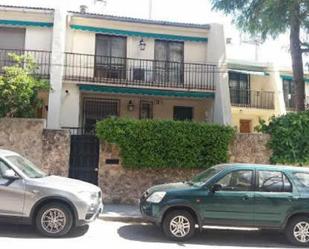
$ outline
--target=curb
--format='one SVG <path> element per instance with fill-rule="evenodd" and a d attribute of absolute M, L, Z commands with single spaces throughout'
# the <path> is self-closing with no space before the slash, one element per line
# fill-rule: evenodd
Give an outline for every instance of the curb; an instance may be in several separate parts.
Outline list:
<path fill-rule="evenodd" d="M 149 223 L 149 221 L 144 218 L 140 216 L 114 216 L 100 215 L 98 218 L 105 221 L 123 222 L 126 223 Z"/>

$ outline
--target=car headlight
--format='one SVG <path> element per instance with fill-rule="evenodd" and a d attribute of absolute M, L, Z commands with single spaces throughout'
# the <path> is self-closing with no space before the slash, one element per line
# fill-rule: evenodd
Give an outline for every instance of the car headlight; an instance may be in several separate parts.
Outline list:
<path fill-rule="evenodd" d="M 166 192 L 155 192 L 151 194 L 147 199 L 148 202 L 155 203 L 160 203 L 162 199 L 163 199 L 166 194 Z"/>
<path fill-rule="evenodd" d="M 98 198 L 98 193 L 91 192 L 85 191 L 81 191 L 79 192 L 78 193 L 78 197 L 82 200 L 88 203 L 92 203 L 96 201 Z"/>

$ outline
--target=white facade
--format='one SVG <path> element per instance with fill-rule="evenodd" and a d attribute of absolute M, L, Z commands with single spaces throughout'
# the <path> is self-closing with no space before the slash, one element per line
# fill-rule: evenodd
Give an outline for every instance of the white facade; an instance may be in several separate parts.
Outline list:
<path fill-rule="evenodd" d="M 81 125 L 82 107 L 81 94 L 78 84 L 99 85 L 85 80 L 66 80 L 64 76 L 67 71 L 74 76 L 76 68 L 66 68 L 67 64 L 73 63 L 73 57 L 66 57 L 65 52 L 78 54 L 89 55 L 88 59 L 74 60 L 75 65 L 82 67 L 86 75 L 94 75 L 94 58 L 96 46 L 96 34 L 101 31 L 81 30 L 72 27 L 72 25 L 102 29 L 129 32 L 126 36 L 126 57 L 134 59 L 155 60 L 155 39 L 162 36 L 171 37 L 180 37 L 179 40 L 184 39 L 183 62 L 188 63 L 201 64 L 210 63 L 218 66 L 221 73 L 214 76 L 216 91 L 208 91 L 215 96 L 213 100 L 209 99 L 205 102 L 201 100 L 194 100 L 189 97 L 184 97 L 182 102 L 195 107 L 198 113 L 199 120 L 206 120 L 229 125 L 231 121 L 227 75 L 227 70 L 225 60 L 225 40 L 222 26 L 215 24 L 204 26 L 154 22 L 142 20 L 133 21 L 129 19 L 118 20 L 117 18 L 107 18 L 103 16 L 91 15 L 55 10 L 6 7 L 0 7 L 1 19 L 8 20 L 12 25 L 0 22 L 0 26 L 9 26 L 25 28 L 25 50 L 39 50 L 51 52 L 50 78 L 51 90 L 49 94 L 47 128 L 57 129 L 64 127 L 78 127 Z M 181 98 L 166 97 L 165 103 L 181 103 Z M 188 78 L 186 70 L 184 76 L 193 89 L 188 92 L 195 91 L 194 79 Z M 194 65 L 196 77 L 200 79 L 206 76 Z M 142 37 L 146 44 L 145 50 L 141 50 L 138 45 Z M 156 103 L 164 103 L 161 97 L 152 97 Z M 205 104 L 205 110 L 202 116 L 200 106 Z M 163 117 L 162 110 L 157 106 L 157 112 Z M 141 34 L 145 34 L 144 38 Z"/>

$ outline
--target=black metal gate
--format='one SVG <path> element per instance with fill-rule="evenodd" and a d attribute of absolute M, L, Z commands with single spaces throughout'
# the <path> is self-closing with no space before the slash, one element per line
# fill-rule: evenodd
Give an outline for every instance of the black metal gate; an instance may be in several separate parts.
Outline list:
<path fill-rule="evenodd" d="M 85 181 L 94 184 L 98 185 L 98 175 L 99 153 L 99 141 L 97 137 L 93 135 L 71 135 L 71 143 L 70 160 L 69 177 Z"/>

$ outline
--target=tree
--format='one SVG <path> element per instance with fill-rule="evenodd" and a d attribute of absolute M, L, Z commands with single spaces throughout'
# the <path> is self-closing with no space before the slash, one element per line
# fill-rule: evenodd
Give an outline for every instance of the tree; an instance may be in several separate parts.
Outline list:
<path fill-rule="evenodd" d="M 292 62 L 292 66 L 296 92 L 295 96 L 296 102 L 296 111 L 303 111 L 305 108 L 305 88 L 304 81 L 303 60 L 302 55 L 309 52 L 309 41 L 301 41 L 301 31 L 309 32 L 309 0 L 211 0 L 213 9 L 222 11 L 226 14 L 230 14 L 234 17 L 234 21 L 240 29 L 253 35 L 259 35 L 264 40 L 268 37 L 276 38 L 279 34 L 284 33 L 289 30 L 290 34 L 290 50 Z"/>
<path fill-rule="evenodd" d="M 42 101 L 38 97 L 38 92 L 41 90 L 49 90 L 49 83 L 34 76 L 37 66 L 33 59 L 27 55 L 23 55 L 9 54 L 10 61 L 12 62 L 10 66 L 6 66 L 2 68 L 2 75 L 0 75 L 0 117 L 34 117 L 36 109 L 42 106 Z"/>

